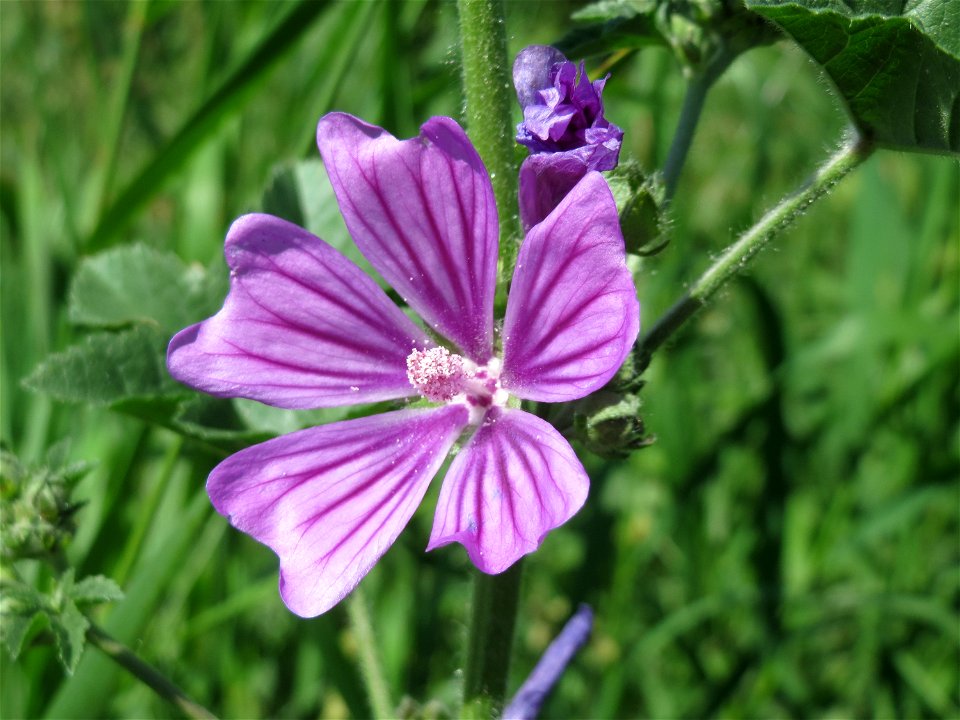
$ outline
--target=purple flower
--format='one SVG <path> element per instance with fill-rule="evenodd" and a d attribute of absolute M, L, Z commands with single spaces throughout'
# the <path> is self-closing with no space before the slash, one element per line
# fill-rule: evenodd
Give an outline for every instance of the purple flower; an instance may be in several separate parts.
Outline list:
<path fill-rule="evenodd" d="M 502 716 L 503 720 L 532 720 L 537 717 L 543 705 L 572 660 L 574 656 L 589 639 L 593 625 L 593 612 L 589 605 L 581 604 L 576 612 L 565 625 L 561 632 L 551 643 L 533 670 L 504 710 Z"/>
<path fill-rule="evenodd" d="M 603 387 L 621 365 L 638 333 L 639 313 L 613 199 L 601 176 L 589 173 L 545 221 L 532 230 L 521 247 L 502 329 L 496 333 L 493 314 L 498 248 L 498 221 L 490 180 L 477 153 L 455 120 L 439 117 L 426 122 L 418 138 L 402 141 L 352 116 L 335 112 L 320 119 L 317 141 L 348 229 L 363 254 L 424 322 L 421 327 L 391 301 L 375 282 L 331 246 L 297 226 L 268 215 L 247 215 L 234 222 L 224 244 L 232 282 L 224 306 L 216 315 L 175 335 L 166 360 L 174 378 L 216 396 L 251 398 L 283 408 L 318 408 L 410 398 L 434 403 L 302 430 L 246 449 L 226 459 L 212 471 L 206 487 L 217 510 L 280 556 L 280 593 L 292 612 L 309 617 L 326 611 L 350 592 L 396 539 L 457 441 L 462 443 L 444 479 L 427 550 L 460 541 L 479 570 L 497 574 L 540 545 L 547 532 L 569 519 L 585 502 L 589 478 L 567 442 L 549 423 L 516 407 L 519 399 L 564 403 Z"/>
<path fill-rule="evenodd" d="M 601 97 L 606 78 L 590 82 L 582 63 L 579 68 L 556 49 L 548 46 L 529 46 L 519 53 L 514 63 L 513 77 L 518 99 L 523 110 L 524 120 L 517 126 L 517 142 L 529 148 L 533 154 L 524 162 L 520 176 L 520 197 L 521 217 L 527 229 L 543 219 L 587 172 L 610 170 L 617 166 L 623 132 L 604 117 Z"/>

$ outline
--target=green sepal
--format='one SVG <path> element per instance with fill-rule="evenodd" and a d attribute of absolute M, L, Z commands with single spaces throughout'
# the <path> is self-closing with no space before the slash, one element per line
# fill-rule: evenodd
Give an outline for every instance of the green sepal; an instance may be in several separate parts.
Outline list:
<path fill-rule="evenodd" d="M 627 253 L 645 256 L 657 254 L 667 246 L 669 238 L 664 185 L 659 174 L 646 175 L 635 160 L 627 160 L 605 175 L 617 205 Z"/>

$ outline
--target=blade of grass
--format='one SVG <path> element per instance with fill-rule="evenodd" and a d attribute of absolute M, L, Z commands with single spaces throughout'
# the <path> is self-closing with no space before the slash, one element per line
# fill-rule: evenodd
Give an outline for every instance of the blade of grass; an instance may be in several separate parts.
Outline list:
<path fill-rule="evenodd" d="M 103 214 L 114 183 L 121 144 L 121 135 L 135 69 L 139 58 L 141 42 L 147 23 L 150 0 L 129 3 L 125 25 L 124 42 L 118 77 L 112 84 L 112 92 L 109 98 L 103 124 L 103 132 L 101 138 L 101 152 L 107 157 L 100 181 L 99 192 L 94 196 L 98 205 L 98 214 Z"/>
<path fill-rule="evenodd" d="M 297 4 L 276 27 L 257 45 L 253 51 L 200 108 L 190 117 L 168 143 L 110 205 L 87 240 L 86 250 L 96 251 L 107 247 L 116 240 L 117 234 L 139 209 L 148 201 L 167 178 L 182 166 L 227 117 L 238 110 L 251 96 L 258 83 L 277 62 L 292 49 L 320 14 L 333 4 L 325 0 L 306 0 Z"/>

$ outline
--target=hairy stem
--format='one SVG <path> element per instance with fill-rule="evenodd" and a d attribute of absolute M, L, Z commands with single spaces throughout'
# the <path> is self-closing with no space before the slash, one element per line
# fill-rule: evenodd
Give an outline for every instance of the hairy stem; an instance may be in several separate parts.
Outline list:
<path fill-rule="evenodd" d="M 500 293 L 512 274 L 521 237 L 517 207 L 518 164 L 511 115 L 514 100 L 506 43 L 503 0 L 458 0 L 466 120 L 471 139 L 490 173 L 500 221 Z M 519 596 L 521 566 L 518 562 L 513 568 L 499 575 L 492 576 L 477 572 L 474 582 L 472 611 L 466 660 L 462 714 L 466 718 L 489 718 L 498 716 L 503 706 Z"/>
<path fill-rule="evenodd" d="M 191 700 L 175 685 L 157 670 L 137 656 L 134 652 L 92 622 L 86 634 L 87 640 L 157 693 L 162 698 L 176 707 L 187 717 L 208 720 L 216 717 L 207 709 Z"/>
<path fill-rule="evenodd" d="M 874 147 L 862 138 L 855 137 L 850 140 L 822 166 L 798 190 L 784 198 L 724 251 L 721 255 L 674 305 L 658 320 L 650 331 L 638 341 L 636 354 L 639 370 L 646 368 L 653 353 L 701 308 L 705 306 L 717 291 L 749 264 L 750 260 L 774 238 L 799 218 L 812 203 L 826 195 L 841 179 L 871 155 Z"/>
<path fill-rule="evenodd" d="M 460 717 L 472 720 L 488 720 L 499 716 L 503 708 L 521 585 L 522 559 L 500 575 L 488 575 L 476 570 L 474 580 L 473 601 L 464 680 L 464 700 Z"/>
<path fill-rule="evenodd" d="M 395 707 L 390 698 L 389 690 L 376 644 L 375 637 L 366 598 L 361 589 L 357 587 L 347 599 L 347 610 L 360 654 L 360 667 L 371 709 L 376 718 L 389 718 L 395 715 Z"/>
<path fill-rule="evenodd" d="M 466 124 L 470 137 L 490 174 L 500 222 L 500 277 L 507 280 L 511 276 L 521 238 L 517 205 L 518 166 L 511 113 L 515 100 L 507 54 L 502 0 L 458 0 Z"/>

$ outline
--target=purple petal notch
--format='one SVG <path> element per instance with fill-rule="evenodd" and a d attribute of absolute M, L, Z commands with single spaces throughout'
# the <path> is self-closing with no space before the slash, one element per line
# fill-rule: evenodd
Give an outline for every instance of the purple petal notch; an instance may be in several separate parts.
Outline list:
<path fill-rule="evenodd" d="M 441 490 L 428 551 L 455 541 L 464 545 L 472 562 L 482 571 L 491 574 L 503 572 L 524 555 L 537 550 L 547 533 L 565 522 L 579 510 L 588 495 L 589 478 L 568 442 L 547 422 L 523 410 L 497 409 L 489 412 L 485 421 L 451 464 Z"/>
<path fill-rule="evenodd" d="M 171 376 L 190 386 L 219 397 L 244 397 L 286 408 L 315 408 L 374 402 L 414 395 L 403 366 L 412 346 L 432 346 L 427 337 L 360 268 L 321 240 L 293 224 L 269 215 L 246 215 L 233 223 L 225 241 L 225 257 L 231 272 L 231 288 L 223 307 L 216 315 L 177 334 L 169 344 L 167 362 Z"/>
<path fill-rule="evenodd" d="M 626 266 L 624 245 L 616 206 L 607 184 L 599 173 L 588 173 L 545 220 L 531 229 L 520 249 L 504 321 L 503 387 L 522 399 L 551 402 L 576 400 L 604 386 L 621 366 L 638 334 L 640 312 L 632 277 Z"/>
<path fill-rule="evenodd" d="M 274 550 L 281 560 L 280 593 L 290 610 L 303 617 L 317 616 L 332 607 L 350 592 L 398 537 L 421 501 L 431 479 L 438 472 L 450 448 L 467 423 L 468 412 L 461 406 L 447 406 L 429 410 L 404 410 L 306 429 L 242 450 L 220 463 L 209 476 L 207 490 L 214 507 L 237 528 Z"/>
<path fill-rule="evenodd" d="M 480 159 L 461 127 L 450 118 L 434 117 L 423 125 L 419 137 L 401 142 L 383 130 L 344 113 L 332 113 L 321 118 L 317 131 L 318 144 L 348 229 L 361 252 L 431 328 L 458 345 L 469 359 L 484 364 L 492 354 L 493 314 L 498 246 L 498 217 L 490 179 Z"/>

